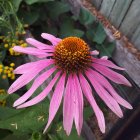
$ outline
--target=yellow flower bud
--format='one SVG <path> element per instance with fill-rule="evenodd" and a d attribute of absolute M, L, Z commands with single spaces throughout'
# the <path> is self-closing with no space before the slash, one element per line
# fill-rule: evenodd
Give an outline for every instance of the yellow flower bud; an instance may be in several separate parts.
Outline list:
<path fill-rule="evenodd" d="M 10 46 L 8 44 L 4 44 L 4 47 L 7 48 Z"/>
<path fill-rule="evenodd" d="M 6 79 L 8 77 L 6 75 L 2 75 L 2 79 Z"/>
<path fill-rule="evenodd" d="M 8 69 L 11 71 L 15 70 L 11 67 Z"/>
<path fill-rule="evenodd" d="M 16 65 L 13 63 L 11 63 L 10 66 L 13 67 Z"/>
<path fill-rule="evenodd" d="M 5 66 L 4 69 L 7 70 L 10 68 L 7 66 Z"/>
<path fill-rule="evenodd" d="M 2 73 L 3 69 L 1 67 L 0 69 L 0 73 Z"/>
<path fill-rule="evenodd" d="M 15 75 L 12 75 L 11 78 L 13 81 L 15 79 Z"/>
<path fill-rule="evenodd" d="M 25 35 L 27 33 L 24 31 L 23 30 L 22 35 Z"/>
<path fill-rule="evenodd" d="M 24 28 L 28 28 L 30 26 L 28 24 L 24 24 Z"/>
<path fill-rule="evenodd" d="M 14 43 L 12 43 L 12 47 L 16 46 L 16 44 Z"/>
<path fill-rule="evenodd" d="M 11 77 L 13 75 L 10 73 L 8 73 L 8 77 Z"/>

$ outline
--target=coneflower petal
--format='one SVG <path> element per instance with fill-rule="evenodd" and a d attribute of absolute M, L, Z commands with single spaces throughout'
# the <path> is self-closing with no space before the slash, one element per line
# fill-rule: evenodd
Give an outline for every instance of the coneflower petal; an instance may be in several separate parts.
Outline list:
<path fill-rule="evenodd" d="M 104 66 L 102 66 L 98 64 L 94 64 L 96 63 L 92 64 L 93 68 L 97 70 L 99 72 L 105 76 L 109 79 L 116 83 L 121 84 L 123 84 L 127 86 L 131 86 L 131 84 L 125 77 L 118 73 Z"/>
<path fill-rule="evenodd" d="M 66 86 L 66 88 L 64 96 L 63 112 L 63 122 L 64 130 L 65 130 L 67 135 L 71 135 L 70 134 L 72 127 L 74 116 L 75 99 L 75 94 L 74 96 L 75 92 L 73 95 L 73 90 L 72 83 L 73 85 L 72 75 L 69 75 L 68 80 Z"/>
<path fill-rule="evenodd" d="M 20 105 L 16 108 L 23 108 L 31 106 L 36 104 L 40 102 L 45 99 L 45 98 L 49 93 L 52 89 L 54 85 L 60 76 L 60 72 L 58 72 L 48 85 L 41 93 L 32 99 L 28 101 L 23 104 Z"/>
<path fill-rule="evenodd" d="M 61 40 L 62 39 L 57 38 L 54 36 L 50 34 L 46 33 L 42 33 L 41 36 L 41 37 L 50 41 L 54 46 L 58 44 Z"/>
<path fill-rule="evenodd" d="M 77 131 L 78 135 L 82 134 L 81 133 L 81 131 L 83 123 L 83 96 L 80 84 L 78 78 L 76 74 L 74 74 L 73 77 L 73 87 L 75 94 L 75 111 L 74 118 L 75 124 Z"/>
<path fill-rule="evenodd" d="M 93 74 L 88 71 L 87 70 L 86 75 L 90 81 L 94 88 L 97 93 L 100 97 L 106 104 L 117 116 L 121 118 L 122 116 L 123 118 L 123 114 L 121 109 L 117 102 L 114 100 L 112 96 L 110 96 L 110 94 L 99 84 L 95 78 L 94 76 L 93 78 Z"/>
<path fill-rule="evenodd" d="M 106 60 L 108 59 L 108 56 L 105 56 L 101 57 L 101 59 Z"/>
<path fill-rule="evenodd" d="M 116 69 L 121 70 L 126 70 L 123 68 L 119 67 L 110 61 L 106 59 L 107 60 L 104 59 L 92 58 L 92 62 L 95 63 L 105 66 Z"/>
<path fill-rule="evenodd" d="M 40 66 L 35 68 L 35 69 L 30 70 L 29 72 L 24 74 L 17 79 L 10 87 L 8 91 L 9 95 L 10 94 L 21 88 L 27 84 L 33 79 L 35 78 L 37 74 L 43 70 L 45 67 L 46 69 L 46 64 L 48 67 L 48 64 L 47 63 L 43 64 L 45 63 L 41 63 L 44 65 L 40 65 Z"/>
<path fill-rule="evenodd" d="M 108 81 L 108 80 L 101 75 L 95 71 L 92 70 L 92 72 L 97 81 L 103 86 L 105 87 L 103 88 L 106 88 L 118 103 L 125 107 L 129 109 L 132 109 L 132 106 L 125 100 L 120 96 L 117 94 L 117 93 Z"/>
<path fill-rule="evenodd" d="M 93 51 L 91 51 L 91 55 L 98 55 L 99 53 L 99 51 L 95 50 Z"/>
<path fill-rule="evenodd" d="M 37 68 L 41 66 L 39 65 L 45 65 L 46 67 L 52 64 L 54 64 L 54 60 L 50 59 L 44 59 L 46 60 L 41 60 L 34 62 L 27 63 L 20 66 L 15 69 L 14 72 L 15 74 L 19 74 L 30 73 L 28 72 L 32 71 Z"/>
<path fill-rule="evenodd" d="M 54 46 L 44 44 L 44 43 L 38 41 L 32 38 L 28 38 L 26 39 L 27 43 L 30 43 L 28 44 L 32 45 L 37 48 L 42 50 L 45 49 L 52 49 L 53 47 Z"/>
<path fill-rule="evenodd" d="M 48 128 L 55 116 L 58 110 L 61 103 L 61 102 L 63 95 L 65 83 L 66 74 L 63 74 L 57 84 L 55 88 L 55 90 L 51 99 L 49 110 L 49 115 L 48 122 L 45 128 L 43 133 L 45 133 L 45 132 Z"/>
<path fill-rule="evenodd" d="M 36 56 L 40 58 L 43 58 L 48 56 L 52 56 L 52 53 L 48 53 L 44 52 L 41 50 L 39 50 L 35 48 L 29 47 L 25 48 L 18 46 L 16 46 L 12 49 L 17 52 L 33 55 Z"/>
<path fill-rule="evenodd" d="M 38 76 L 34 81 L 31 87 L 25 94 L 15 101 L 13 107 L 14 105 L 14 107 L 19 105 L 23 103 L 32 96 L 32 95 L 37 88 L 46 80 L 47 80 L 47 78 L 57 69 L 53 67 L 53 68 L 50 69 Z"/>
<path fill-rule="evenodd" d="M 80 79 L 80 83 L 84 94 L 87 99 L 91 105 L 95 113 L 98 123 L 100 129 L 102 133 L 105 133 L 105 121 L 104 116 L 102 112 L 98 106 L 92 94 L 92 90 L 88 82 L 82 74 L 80 74 L 79 77 Z"/>

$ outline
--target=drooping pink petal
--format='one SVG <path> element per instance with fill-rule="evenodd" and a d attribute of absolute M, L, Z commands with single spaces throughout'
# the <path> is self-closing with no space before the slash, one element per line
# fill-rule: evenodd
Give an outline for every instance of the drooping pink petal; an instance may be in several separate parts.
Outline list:
<path fill-rule="evenodd" d="M 47 63 L 43 63 L 43 65 L 40 64 L 39 66 L 34 69 L 33 69 L 27 73 L 26 73 L 21 76 L 12 84 L 8 90 L 9 95 L 10 94 L 21 88 L 27 84 L 33 79 L 35 78 L 37 74 L 43 70 L 45 68 L 47 68 L 45 67 L 49 64 Z"/>
<path fill-rule="evenodd" d="M 45 133 L 45 132 L 48 128 L 55 116 L 58 110 L 61 103 L 61 102 L 63 95 L 65 83 L 66 74 L 63 74 L 57 84 L 55 88 L 55 90 L 51 99 L 49 110 L 49 115 L 48 122 L 45 128 L 43 133 Z"/>
<path fill-rule="evenodd" d="M 52 64 L 54 64 L 54 60 L 50 59 L 44 59 L 46 60 L 41 60 L 34 62 L 27 63 L 20 66 L 15 69 L 14 72 L 16 74 L 22 74 L 27 73 L 31 71 L 32 71 L 37 68 L 41 65 L 45 65 L 46 67 Z"/>
<path fill-rule="evenodd" d="M 132 109 L 132 106 L 125 100 L 120 96 L 117 94 L 117 93 L 108 81 L 108 80 L 101 75 L 95 71 L 91 70 L 92 72 L 92 73 L 98 82 L 103 86 L 105 87 L 103 88 L 106 88 L 118 103 L 125 107 L 129 109 Z"/>
<path fill-rule="evenodd" d="M 60 72 L 58 72 L 48 85 L 41 93 L 32 99 L 18 106 L 17 108 L 23 108 L 31 106 L 36 104 L 40 102 L 46 98 L 46 97 L 52 89 L 54 85 L 60 76 Z"/>
<path fill-rule="evenodd" d="M 57 69 L 54 67 L 50 69 L 38 76 L 34 81 L 31 87 L 25 94 L 15 101 L 13 107 L 14 105 L 14 107 L 19 105 L 23 103 L 32 96 L 32 95 L 36 89 L 40 86 L 41 86 L 41 83 L 42 85 L 44 81 L 48 79 L 47 78 Z"/>
<path fill-rule="evenodd" d="M 97 83 L 97 81 L 93 75 L 93 74 L 88 71 L 87 70 L 86 75 L 90 81 L 94 88 L 97 93 L 100 97 L 106 104 L 117 116 L 121 118 L 122 116 L 123 118 L 123 114 L 121 109 L 117 102 L 116 102 L 112 96 L 110 96 L 110 95 L 99 83 L 98 81 Z"/>
<path fill-rule="evenodd" d="M 46 33 L 43 33 L 41 34 L 42 38 L 49 40 L 54 46 L 58 44 L 61 40 L 62 39 L 57 38 L 54 36 L 50 34 Z"/>
<path fill-rule="evenodd" d="M 108 56 L 105 56 L 101 57 L 101 59 L 106 60 L 108 59 Z"/>
<path fill-rule="evenodd" d="M 131 86 L 130 82 L 123 76 L 120 74 L 104 66 L 97 64 L 93 63 L 92 65 L 94 69 L 95 69 L 99 72 L 105 76 L 109 79 L 116 83 L 121 84 L 128 85 L 126 86 Z"/>
<path fill-rule="evenodd" d="M 82 74 L 79 75 L 80 81 L 80 83 L 84 94 L 91 105 L 95 113 L 98 123 L 100 129 L 102 133 L 105 133 L 105 121 L 104 116 L 102 112 L 98 106 L 92 94 L 92 90 L 88 82 Z"/>
<path fill-rule="evenodd" d="M 47 53 L 41 50 L 31 47 L 24 48 L 19 46 L 16 46 L 12 49 L 17 52 L 33 55 L 36 56 L 40 58 L 43 58 L 48 56 L 52 56 L 52 53 Z"/>
<path fill-rule="evenodd" d="M 63 111 L 63 122 L 64 130 L 65 130 L 67 135 L 71 135 L 70 134 L 72 127 L 74 115 L 75 99 L 75 95 L 73 95 L 73 90 L 72 83 L 73 85 L 72 75 L 69 75 L 66 86 L 66 88 L 64 96 Z"/>
<path fill-rule="evenodd" d="M 45 49 L 53 49 L 53 46 L 45 44 L 36 40 L 32 38 L 28 38 L 26 39 L 27 43 L 30 43 L 28 44 L 32 45 L 37 48 L 42 50 Z"/>
<path fill-rule="evenodd" d="M 91 51 L 91 55 L 98 55 L 99 53 L 99 51 L 95 50 L 93 51 Z"/>
<path fill-rule="evenodd" d="M 80 84 L 78 78 L 76 74 L 74 74 L 73 77 L 73 85 L 74 93 L 72 94 L 75 94 L 75 111 L 74 118 L 75 124 L 77 131 L 78 135 L 80 136 L 83 123 L 83 96 Z"/>
<path fill-rule="evenodd" d="M 126 70 L 123 68 L 119 67 L 113 63 L 109 60 L 102 59 L 92 58 L 92 62 L 95 63 L 105 66 L 116 69 L 121 70 Z"/>

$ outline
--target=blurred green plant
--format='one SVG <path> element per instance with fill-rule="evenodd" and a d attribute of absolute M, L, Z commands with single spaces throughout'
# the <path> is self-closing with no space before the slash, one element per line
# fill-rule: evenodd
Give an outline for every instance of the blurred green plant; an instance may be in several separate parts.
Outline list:
<path fill-rule="evenodd" d="M 22 24 L 17 16 L 16 11 L 17 9 L 17 5 L 14 6 L 15 3 L 11 3 L 13 2 L 10 0 L 6 0 L 6 1 L 4 0 L 0 0 L 0 13 L 2 13 L 2 15 L 0 17 L 0 27 L 4 27 L 5 30 L 5 28 L 8 29 L 8 32 L 9 30 L 14 37 L 15 30 L 13 30 L 17 28 L 19 32 L 20 32 L 24 31 L 23 24 Z M 3 29 L 1 28 L 0 28 L 1 30 Z"/>

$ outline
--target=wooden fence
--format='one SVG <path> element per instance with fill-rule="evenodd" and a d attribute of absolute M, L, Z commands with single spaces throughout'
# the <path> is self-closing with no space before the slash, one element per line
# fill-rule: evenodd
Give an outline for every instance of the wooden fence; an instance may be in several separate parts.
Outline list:
<path fill-rule="evenodd" d="M 117 28 L 125 35 L 126 35 L 135 46 L 136 48 L 140 50 L 140 0 L 90 0 L 104 16 L 108 18 L 113 25 Z"/>

